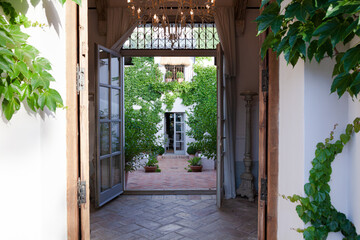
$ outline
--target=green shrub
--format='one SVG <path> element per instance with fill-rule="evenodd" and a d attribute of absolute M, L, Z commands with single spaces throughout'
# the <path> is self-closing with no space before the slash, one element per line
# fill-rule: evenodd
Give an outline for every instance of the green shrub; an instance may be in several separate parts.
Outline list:
<path fill-rule="evenodd" d="M 195 147 L 191 145 L 189 147 L 188 145 L 187 152 L 189 155 L 195 155 L 197 151 Z"/>
<path fill-rule="evenodd" d="M 149 158 L 145 165 L 146 166 L 150 167 L 157 166 L 158 162 L 157 158 L 157 154 L 151 153 L 149 156 Z"/>
<path fill-rule="evenodd" d="M 159 155 L 163 155 L 165 152 L 165 148 L 161 146 L 158 146 L 157 148 L 157 152 Z"/>
<path fill-rule="evenodd" d="M 190 166 L 201 166 L 201 157 L 195 157 L 193 158 L 189 160 L 188 159 L 189 165 Z"/>
<path fill-rule="evenodd" d="M 182 72 L 177 72 L 176 75 L 177 79 L 182 78 L 184 78 L 184 73 Z"/>
<path fill-rule="evenodd" d="M 173 77 L 173 73 L 171 71 L 167 71 L 165 74 L 165 78 L 168 78 L 166 79 L 171 78 Z"/>

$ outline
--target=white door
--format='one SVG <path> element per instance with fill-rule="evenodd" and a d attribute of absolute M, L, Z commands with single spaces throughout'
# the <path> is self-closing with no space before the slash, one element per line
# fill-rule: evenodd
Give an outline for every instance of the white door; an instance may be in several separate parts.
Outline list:
<path fill-rule="evenodd" d="M 174 116 L 174 152 L 175 154 L 184 155 L 185 153 L 185 126 L 184 113 L 175 113 Z"/>

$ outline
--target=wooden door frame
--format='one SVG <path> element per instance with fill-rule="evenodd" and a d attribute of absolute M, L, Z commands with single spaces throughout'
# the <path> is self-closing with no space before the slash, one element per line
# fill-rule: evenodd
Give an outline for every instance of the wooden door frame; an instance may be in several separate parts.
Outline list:
<path fill-rule="evenodd" d="M 90 239 L 90 220 L 89 185 L 89 161 L 80 161 L 80 159 L 89 159 L 89 142 L 88 93 L 88 12 L 87 1 L 83 1 L 81 7 L 77 6 L 73 1 L 66 1 L 65 8 L 66 56 L 66 104 L 67 108 L 66 117 L 67 131 L 66 129 L 67 139 L 66 147 L 67 151 L 67 236 L 69 240 Z M 78 207 L 78 178 L 86 182 L 86 203 Z M 78 95 L 77 91 L 77 66 L 84 70 L 84 88 Z"/>
<path fill-rule="evenodd" d="M 67 129 L 66 131 L 67 137 L 67 225 L 68 239 L 74 240 L 79 239 L 90 239 L 90 223 L 89 214 L 90 210 L 89 197 L 89 163 L 84 163 L 88 166 L 81 166 L 81 173 L 79 167 L 79 156 L 83 159 L 88 159 L 89 139 L 84 136 L 80 137 L 81 145 L 79 145 L 78 126 L 79 119 L 78 114 L 83 109 L 88 106 L 87 91 L 88 49 L 87 35 L 88 33 L 87 22 L 88 0 L 83 0 L 81 8 L 71 1 L 66 1 L 66 21 L 65 25 L 66 37 L 66 83 Z M 272 240 L 277 238 L 277 212 L 278 190 L 278 154 L 279 120 L 279 64 L 275 54 L 270 51 L 268 64 L 269 74 L 268 108 L 267 131 L 267 146 L 261 151 L 265 151 L 266 155 L 268 187 L 267 216 L 264 216 L 266 227 L 266 234 L 260 239 L 267 239 Z M 87 182 L 87 203 L 79 210 L 77 202 L 77 181 L 79 176 Z M 76 89 L 76 69 L 77 61 L 79 61 L 85 70 L 85 90 L 79 100 Z M 87 112 L 87 108 L 85 108 L 85 114 L 79 115 L 86 124 L 79 126 L 83 129 L 88 129 Z M 127 52 L 121 55 L 142 55 L 145 53 L 134 52 L 131 54 Z M 178 54 L 173 52 L 168 56 L 183 56 L 189 54 Z M 77 32 L 84 41 L 80 44 L 78 40 Z M 261 87 L 261 71 L 259 77 L 259 84 Z M 160 55 L 167 55 L 163 50 Z M 206 55 L 203 51 L 200 55 Z"/>
<path fill-rule="evenodd" d="M 279 168 L 278 163 L 279 131 L 279 62 L 277 58 L 275 53 L 269 50 L 268 63 L 269 78 L 268 101 L 268 125 L 267 129 L 268 133 L 267 140 L 268 138 L 267 147 L 267 177 L 268 181 L 267 194 L 267 208 L 266 225 L 267 223 L 266 232 L 266 239 L 270 240 L 277 239 L 278 219 L 277 220 L 278 210 L 277 206 L 278 204 L 278 176 Z"/>
<path fill-rule="evenodd" d="M 77 183 L 79 175 L 79 158 L 78 151 L 79 147 L 78 142 L 78 99 L 76 87 L 77 48 L 77 5 L 72 1 L 67 1 L 65 5 L 65 11 L 66 17 L 65 21 L 66 43 L 66 104 L 67 108 L 66 113 L 66 134 L 67 178 L 67 238 L 73 240 L 79 239 L 80 224 L 79 223 L 79 210 L 77 200 Z"/>
<path fill-rule="evenodd" d="M 278 160 L 279 126 L 279 62 L 275 53 L 269 50 L 268 55 L 263 61 L 259 60 L 259 145 L 259 177 L 258 190 L 263 188 L 261 179 L 267 180 L 267 192 L 266 200 L 261 200 L 261 191 L 258 198 L 258 240 L 272 240 L 277 239 L 277 225 L 278 186 Z M 259 38 L 260 46 L 267 35 L 263 34 Z M 263 86 L 263 78 L 268 78 L 267 86 Z M 268 88 L 265 92 L 263 87 Z"/>

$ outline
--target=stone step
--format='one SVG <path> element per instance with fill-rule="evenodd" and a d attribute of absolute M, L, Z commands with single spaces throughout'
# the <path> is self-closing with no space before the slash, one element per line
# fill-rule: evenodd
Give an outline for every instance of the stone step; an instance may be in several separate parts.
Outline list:
<path fill-rule="evenodd" d="M 189 156 L 187 155 L 181 155 L 169 154 L 165 154 L 161 156 L 158 156 L 158 158 L 163 160 L 170 159 L 189 159 Z"/>

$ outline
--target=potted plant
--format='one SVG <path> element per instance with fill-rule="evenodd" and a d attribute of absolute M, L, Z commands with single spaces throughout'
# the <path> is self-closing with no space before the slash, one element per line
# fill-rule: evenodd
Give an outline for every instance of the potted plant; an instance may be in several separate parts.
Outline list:
<path fill-rule="evenodd" d="M 188 168 L 184 168 L 189 172 L 202 172 L 202 168 L 203 166 L 201 164 L 201 157 L 195 157 L 187 161 L 189 162 Z"/>
<path fill-rule="evenodd" d="M 188 145 L 187 152 L 189 155 L 189 156 L 191 160 L 194 156 L 195 158 L 195 155 L 197 151 L 195 147 L 191 145 L 189 147 Z"/>
<path fill-rule="evenodd" d="M 173 73 L 171 71 L 167 71 L 165 74 L 165 82 L 171 82 L 173 79 Z"/>
<path fill-rule="evenodd" d="M 158 165 L 157 154 L 151 153 L 149 156 L 149 158 L 144 167 L 146 173 L 147 172 L 161 172 L 161 170 Z"/>
<path fill-rule="evenodd" d="M 165 148 L 162 146 L 157 146 L 156 149 L 157 154 L 160 156 L 162 156 L 165 152 Z"/>
<path fill-rule="evenodd" d="M 176 74 L 177 80 L 179 83 L 183 82 L 184 80 L 184 73 L 182 72 L 177 72 Z"/>

